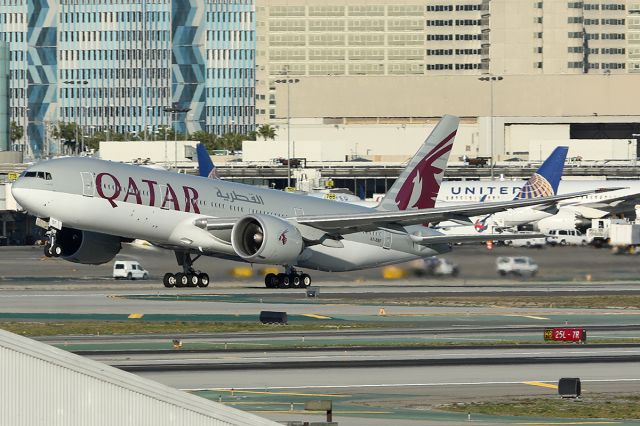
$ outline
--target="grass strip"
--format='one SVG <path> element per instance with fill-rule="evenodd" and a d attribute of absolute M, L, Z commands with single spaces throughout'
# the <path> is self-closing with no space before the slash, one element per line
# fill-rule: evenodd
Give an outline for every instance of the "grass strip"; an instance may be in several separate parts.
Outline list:
<path fill-rule="evenodd" d="M 440 405 L 436 409 L 447 411 L 502 416 L 525 416 L 549 418 L 616 419 L 640 419 L 640 395 L 591 394 L 578 400 L 568 399 L 560 399 L 559 397 L 527 398 L 498 402 L 477 402 Z"/>
<path fill-rule="evenodd" d="M 84 335 L 155 334 L 228 333 L 238 332 L 273 331 L 293 331 L 345 329 L 380 328 L 381 324 L 357 323 L 350 324 L 325 322 L 321 323 L 311 323 L 291 324 L 284 326 L 280 325 L 262 324 L 254 322 L 206 322 L 196 321 L 148 322 L 133 320 L 131 321 L 79 321 L 57 322 L 0 322 L 0 328 L 10 332 L 26 336 Z"/>
<path fill-rule="evenodd" d="M 367 299 L 366 304 L 377 304 L 389 306 L 397 305 L 402 306 L 447 306 L 451 307 L 492 306 L 527 308 L 609 308 L 640 309 L 640 295 L 557 295 L 551 296 L 537 295 L 533 296 L 512 295 L 508 296 L 457 296 L 415 297 L 405 299 L 400 296 L 396 296 L 391 300 L 387 299 L 381 300 Z"/>

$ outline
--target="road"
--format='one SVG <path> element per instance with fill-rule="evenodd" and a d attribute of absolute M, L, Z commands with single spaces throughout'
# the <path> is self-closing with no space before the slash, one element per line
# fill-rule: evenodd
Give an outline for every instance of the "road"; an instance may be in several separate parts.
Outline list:
<path fill-rule="evenodd" d="M 478 348 L 468 346 L 495 343 L 541 342 L 544 327 L 569 325 L 587 327 L 590 339 L 616 341 L 639 337 L 640 307 L 560 308 L 554 305 L 535 307 L 436 305 L 424 302 L 430 297 L 455 296 L 467 297 L 539 295 L 554 298 L 581 295 L 640 295 L 637 259 L 590 248 L 549 248 L 542 250 L 497 248 L 492 251 L 479 246 L 457 248 L 446 257 L 460 264 L 463 273 L 457 278 L 383 280 L 381 269 L 341 274 L 313 273 L 321 297 L 309 299 L 303 290 L 268 290 L 263 287 L 255 267 L 253 278 L 235 279 L 228 272 L 239 264 L 205 258 L 196 266 L 213 274 L 217 281 L 207 289 L 165 289 L 160 282 L 161 275 L 174 261 L 171 252 L 126 248 L 121 256 L 138 259 L 151 273 L 152 280 L 131 282 L 111 280 L 111 264 L 96 267 L 43 258 L 40 248 L 0 248 L 0 321 L 71 321 L 75 320 L 164 321 L 256 321 L 261 310 L 287 311 L 290 324 L 326 324 L 326 331 L 287 331 L 286 327 L 265 326 L 263 331 L 232 335 L 212 333 L 194 335 L 51 337 L 40 340 L 71 350 L 84 352 L 97 359 L 134 370 L 137 374 L 278 420 L 320 420 L 319 416 L 302 411 L 304 400 L 331 398 L 336 405 L 335 418 L 343 425 L 414 425 L 459 424 L 468 420 L 465 414 L 443 413 L 436 408 L 442 403 L 494 401 L 533 395 L 555 398 L 557 391 L 552 387 L 560 377 L 580 377 L 586 394 L 636 392 L 640 383 L 640 355 L 637 347 L 585 345 L 547 348 L 509 346 Z M 495 256 L 520 253 L 534 257 L 542 269 L 537 279 L 501 279 L 495 275 Z M 532 418 L 513 419 L 473 415 L 473 421 L 488 424 L 541 422 Z M 291 345 L 330 346 L 335 349 L 292 351 Z M 457 345 L 442 349 L 408 348 L 424 344 Z M 184 351 L 171 351 L 171 339 L 181 338 Z M 350 324 L 369 323 L 374 330 L 349 330 Z M 353 345 L 364 347 L 358 351 L 348 348 Z M 189 370 L 177 368 L 190 363 Z"/>

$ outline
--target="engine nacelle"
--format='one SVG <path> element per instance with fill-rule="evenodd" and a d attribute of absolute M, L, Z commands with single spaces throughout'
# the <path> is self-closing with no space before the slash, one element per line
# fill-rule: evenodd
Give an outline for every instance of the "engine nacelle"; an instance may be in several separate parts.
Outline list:
<path fill-rule="evenodd" d="M 98 265 L 108 262 L 117 255 L 121 248 L 121 237 L 63 227 L 57 234 L 57 242 L 62 248 L 62 256 L 65 260 L 77 263 Z"/>
<path fill-rule="evenodd" d="M 298 229 L 290 223 L 277 217 L 265 215 L 248 215 L 239 220 L 232 229 L 231 238 L 232 246 L 238 256 L 247 261 L 253 263 L 280 264 L 294 264 L 304 247 L 303 239 Z"/>
<path fill-rule="evenodd" d="M 540 220 L 536 225 L 539 231 L 546 234 L 553 229 L 575 229 L 578 227 L 585 225 L 585 222 L 578 217 L 574 211 L 562 209 L 557 214 Z"/>

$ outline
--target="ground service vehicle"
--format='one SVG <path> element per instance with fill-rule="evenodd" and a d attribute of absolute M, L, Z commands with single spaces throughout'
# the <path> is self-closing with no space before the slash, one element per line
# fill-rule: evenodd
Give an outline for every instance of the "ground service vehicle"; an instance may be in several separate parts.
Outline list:
<path fill-rule="evenodd" d="M 523 239 L 505 240 L 504 244 L 509 246 L 516 247 L 539 248 L 544 247 L 546 243 L 546 239 L 543 237 L 533 237 L 531 238 Z M 523 235 L 540 235 L 536 232 L 528 231 L 518 231 L 517 234 L 522 236 Z"/>
<path fill-rule="evenodd" d="M 457 276 L 459 273 L 459 266 L 447 259 L 435 257 L 429 257 L 411 262 L 411 268 L 414 274 L 419 277 L 426 276 Z"/>
<path fill-rule="evenodd" d="M 132 260 L 115 260 L 113 268 L 113 278 L 118 279 L 130 279 L 128 280 L 142 279 L 147 280 L 149 275 L 148 272 L 142 267 L 138 261 Z"/>
<path fill-rule="evenodd" d="M 585 245 L 589 243 L 587 236 L 583 234 L 577 229 L 553 229 L 548 232 L 546 240 L 548 244 L 553 245 Z"/>
<path fill-rule="evenodd" d="M 515 256 L 511 257 L 505 256 L 496 258 L 496 264 L 497 270 L 500 275 L 505 276 L 510 273 L 515 275 L 524 276 L 534 276 L 538 270 L 538 266 L 532 258 L 524 256 Z"/>

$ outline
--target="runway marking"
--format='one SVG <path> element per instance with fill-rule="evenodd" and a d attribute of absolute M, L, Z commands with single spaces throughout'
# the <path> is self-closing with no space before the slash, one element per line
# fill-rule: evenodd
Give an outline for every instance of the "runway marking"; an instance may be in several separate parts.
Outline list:
<path fill-rule="evenodd" d="M 529 315 L 515 315 L 511 314 L 513 315 L 505 315 L 503 316 L 512 317 L 520 317 L 533 319 L 544 320 L 549 320 L 549 318 L 539 316 Z"/>
<path fill-rule="evenodd" d="M 464 386 L 487 385 L 522 384 L 522 381 L 481 381 L 479 382 L 453 382 L 431 383 L 398 383 L 376 384 L 359 384 L 337 385 L 315 385 L 293 386 L 274 386 L 269 388 L 275 390 L 290 390 L 313 389 L 324 389 L 371 388 L 394 387 L 425 387 L 448 386 Z M 604 382 L 608 383 L 625 382 L 640 382 L 640 378 L 622 378 L 620 379 L 582 379 L 581 383 L 589 383 Z M 230 389 L 212 388 L 182 388 L 181 390 L 186 392 L 207 391 L 230 391 Z M 260 388 L 250 387 L 242 387 L 238 388 L 234 388 L 234 392 L 257 390 Z M 338 395 L 342 397 L 347 395 Z"/>
<path fill-rule="evenodd" d="M 533 386 L 536 386 L 554 389 L 558 389 L 558 386 L 550 383 L 541 382 L 537 381 L 526 381 L 521 383 Z"/>
<path fill-rule="evenodd" d="M 143 317 L 145 315 L 141 313 L 133 313 L 128 316 L 129 319 L 139 319 Z"/>
<path fill-rule="evenodd" d="M 318 319 L 332 319 L 332 317 L 315 314 L 300 314 L 303 316 Z"/>
<path fill-rule="evenodd" d="M 258 412 L 263 413 L 289 413 L 293 414 L 308 413 L 324 413 L 324 411 L 303 411 L 299 410 L 295 411 L 285 410 L 249 410 L 254 413 Z M 333 414 L 394 414 L 390 411 L 355 411 L 357 410 L 351 411 L 342 410 L 336 411 L 334 409 Z"/>
<path fill-rule="evenodd" d="M 235 389 L 228 389 L 212 388 L 210 389 L 187 389 L 186 391 L 190 392 L 201 391 L 212 391 L 234 393 L 250 394 L 267 395 L 301 396 L 328 397 L 350 397 L 353 395 L 341 394 L 331 394 L 309 393 L 278 392 L 268 391 L 259 391 L 249 390 L 252 388 L 244 388 L 243 390 Z"/>

